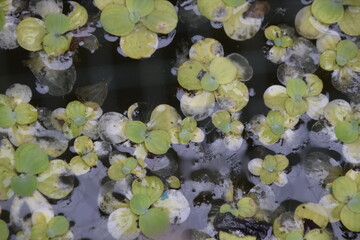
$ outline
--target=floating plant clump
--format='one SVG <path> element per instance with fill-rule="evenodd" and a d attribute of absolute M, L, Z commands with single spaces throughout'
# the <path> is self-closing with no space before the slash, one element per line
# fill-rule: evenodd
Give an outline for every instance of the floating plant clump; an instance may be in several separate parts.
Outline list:
<path fill-rule="evenodd" d="M 149 0 L 145 1 L 139 0 L 128 0 L 110 1 L 94 0 L 94 5 L 101 10 L 101 14 L 100 21 L 105 31 L 113 35 L 121 37 L 120 40 L 120 48 L 128 57 L 137 59 L 150 57 L 157 48 L 159 43 L 158 34 L 167 34 L 173 31 L 176 27 L 178 20 L 176 10 L 172 4 L 166 0 Z"/>
<path fill-rule="evenodd" d="M 239 41 L 243 41 L 251 38 L 258 32 L 260 28 L 265 14 L 268 10 L 269 7 L 267 1 L 258 1 L 250 4 L 250 3 L 244 0 L 213 0 L 209 1 L 205 0 L 197 0 L 197 6 L 200 13 L 208 19 L 215 22 L 222 22 L 226 35 L 230 37 L 231 39 Z"/>
<path fill-rule="evenodd" d="M 0 162 L 0 240 L 151 240 L 309 240 L 360 239 L 360 0 L 271 1 L 267 0 L 96 0 L 92 1 L 34 0 L 0 0 Z M 112 43 L 117 41 L 119 45 L 116 52 Z M 154 52 L 166 46 L 166 50 Z"/>

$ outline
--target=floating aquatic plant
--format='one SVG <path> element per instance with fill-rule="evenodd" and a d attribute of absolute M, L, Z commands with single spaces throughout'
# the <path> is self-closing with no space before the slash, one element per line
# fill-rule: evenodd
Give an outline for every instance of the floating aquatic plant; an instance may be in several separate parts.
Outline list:
<path fill-rule="evenodd" d="M 215 39 L 206 38 L 194 44 L 189 51 L 190 60 L 185 62 L 179 67 L 177 76 L 179 84 L 185 89 L 194 93 L 187 92 L 180 99 L 182 112 L 187 116 L 193 117 L 197 120 L 202 120 L 211 115 L 215 105 L 215 99 L 222 109 L 232 112 L 236 112 L 245 107 L 249 100 L 249 96 L 248 89 L 242 81 L 248 81 L 252 76 L 252 69 L 245 58 L 238 54 L 234 54 L 224 57 L 224 53 L 222 45 Z"/>
<path fill-rule="evenodd" d="M 267 8 L 260 14 L 249 14 L 252 10 L 252 5 L 244 0 L 197 0 L 197 6 L 201 14 L 211 21 L 224 23 L 223 25 L 226 35 L 232 39 L 239 41 L 243 41 L 247 39 L 251 38 L 258 32 L 260 28 L 265 14 L 268 9 Z M 254 6 L 259 3 L 253 3 Z"/>
<path fill-rule="evenodd" d="M 264 32 L 265 36 L 273 45 L 270 50 L 268 55 L 268 59 L 273 62 L 275 63 L 284 62 L 287 51 L 287 48 L 289 48 L 293 46 L 293 40 L 291 36 L 287 35 L 286 31 L 277 26 L 272 25 L 272 26 L 267 27 Z"/>
<path fill-rule="evenodd" d="M 132 174 L 138 177 L 138 178 L 142 178 L 146 175 L 146 171 L 145 169 L 146 165 L 144 161 L 139 160 L 139 161 L 133 157 L 126 157 L 125 155 L 118 153 L 112 153 L 109 159 L 111 165 L 108 170 L 108 175 L 110 179 L 117 181 L 123 179 Z"/>
<path fill-rule="evenodd" d="M 10 139 L 14 139 L 13 143 L 17 145 L 28 141 L 32 139 L 33 137 L 30 132 L 30 124 L 31 124 L 37 121 L 38 115 L 37 109 L 30 104 L 29 103 L 32 97 L 32 93 L 29 87 L 25 85 L 19 84 L 13 84 L 6 90 L 5 95 L 0 93 L 0 111 L 1 115 L 0 120 L 0 127 L 6 129 L 10 138 Z"/>
<path fill-rule="evenodd" d="M 321 51 L 320 60 L 320 65 L 322 69 L 332 72 L 332 82 L 335 88 L 341 91 L 349 94 L 350 96 L 354 94 L 352 89 L 359 87 L 358 80 L 360 73 L 360 50 L 355 43 L 348 39 L 341 40 L 340 36 L 336 33 L 328 34 L 323 36 L 317 40 L 317 48 Z"/>
<path fill-rule="evenodd" d="M 349 35 L 354 36 L 360 35 L 360 28 L 357 23 L 360 19 L 360 4 L 358 1 L 350 0 L 339 1 L 335 0 L 314 0 L 311 6 L 311 12 L 314 17 L 319 21 L 324 24 L 333 24 L 338 23 L 340 30 Z"/>
<path fill-rule="evenodd" d="M 289 79 L 286 83 L 286 87 L 278 85 L 274 85 L 268 88 L 264 93 L 264 102 L 266 106 L 274 110 L 285 111 L 289 116 L 294 117 L 298 117 L 305 113 L 314 119 L 318 119 L 323 112 L 323 108 L 327 105 L 328 101 L 327 97 L 321 93 L 323 86 L 322 80 L 314 74 L 305 74 L 303 80 L 299 78 L 293 78 Z"/>
<path fill-rule="evenodd" d="M 44 151 L 37 145 L 33 143 L 25 144 L 14 150 L 10 142 L 6 139 L 2 139 L 1 142 L 2 156 L 0 164 L 3 182 L 0 188 L 0 199 L 4 200 L 10 198 L 14 193 L 20 196 L 30 196 L 37 190 L 50 198 L 57 199 L 63 198 L 71 192 L 74 185 L 61 183 L 61 177 L 68 177 L 69 181 L 72 176 L 69 166 L 63 160 L 54 160 L 49 163 L 48 157 Z"/>
<path fill-rule="evenodd" d="M 56 216 L 47 221 L 46 220 L 45 215 L 44 217 L 41 213 L 36 215 L 36 220 L 34 220 L 35 224 L 34 223 L 31 229 L 30 238 L 31 240 L 40 239 L 59 239 L 57 238 L 63 239 L 61 238 L 67 239 L 72 238 L 72 234 L 69 232 L 70 224 L 68 220 L 63 216 Z"/>
<path fill-rule="evenodd" d="M 240 148 L 243 142 L 242 134 L 244 129 L 244 127 L 243 123 L 236 119 L 236 114 L 231 114 L 227 111 L 223 110 L 222 110 L 215 112 L 212 116 L 212 122 L 214 126 L 218 129 L 224 134 L 225 134 L 224 143 L 225 141 L 225 146 L 230 150 L 236 150 Z"/>
<path fill-rule="evenodd" d="M 51 116 L 51 121 L 53 125 L 56 129 L 62 130 L 65 136 L 70 139 L 74 138 L 82 134 L 91 138 L 95 139 L 98 137 L 97 128 L 98 119 L 102 114 L 102 109 L 95 103 L 88 102 L 82 103 L 78 101 L 73 101 L 68 103 L 65 109 L 61 108 L 54 110 Z"/>
<path fill-rule="evenodd" d="M 220 211 L 220 213 L 224 213 L 229 212 L 236 217 L 243 218 L 245 218 L 254 217 L 256 213 L 258 208 L 255 201 L 250 197 L 246 197 L 242 198 L 236 203 L 236 207 L 234 208 L 229 204 L 225 204 L 221 206 Z"/>
<path fill-rule="evenodd" d="M 256 158 L 251 160 L 248 164 L 248 168 L 251 173 L 256 176 L 259 176 L 262 183 L 267 184 L 271 184 L 273 183 L 281 187 L 287 184 L 288 181 L 286 173 L 283 171 L 289 166 L 289 160 L 285 156 L 281 155 L 266 155 L 264 159 Z"/>
<path fill-rule="evenodd" d="M 120 48 L 127 56 L 136 59 L 150 57 L 156 50 L 159 42 L 157 34 L 167 34 L 173 31 L 176 27 L 178 20 L 177 13 L 173 5 L 168 0 L 149 0 L 145 1 L 139 0 L 130 0 L 108 1 L 94 0 L 94 4 L 102 11 L 101 14 L 100 21 L 105 31 L 113 35 L 121 37 L 120 40 Z"/>
<path fill-rule="evenodd" d="M 179 127 L 175 127 L 170 129 L 171 141 L 172 144 L 186 144 L 190 142 L 196 142 L 198 143 L 203 141 L 205 137 L 205 133 L 198 127 L 197 126 L 197 122 L 194 118 L 190 117 L 186 117 L 181 121 L 181 125 Z"/>
<path fill-rule="evenodd" d="M 166 232 L 170 224 L 181 223 L 186 220 L 190 213 L 190 208 L 188 202 L 181 192 L 174 190 L 169 190 L 164 193 L 164 186 L 162 182 L 159 178 L 154 176 L 150 177 L 146 176 L 141 180 L 135 180 L 132 184 L 132 196 L 127 202 L 127 204 L 117 209 L 110 214 L 108 222 L 108 230 L 115 239 L 134 239 L 138 237 L 141 231 L 147 238 L 156 239 Z"/>
<path fill-rule="evenodd" d="M 326 195 L 321 199 L 319 203 L 324 206 L 328 213 L 330 222 L 335 222 L 340 221 L 345 227 L 351 231 L 358 232 L 360 231 L 360 224 L 359 220 L 360 216 L 360 212 L 359 208 L 360 200 L 359 183 L 360 175 L 359 171 L 349 170 L 345 175 L 337 178 L 330 184 L 326 187 L 329 189 L 330 193 Z"/>
<path fill-rule="evenodd" d="M 263 115 L 257 115 L 252 118 L 250 122 L 251 130 L 259 137 L 259 141 L 265 145 L 270 145 L 275 143 L 281 139 L 286 131 L 288 131 L 298 123 L 298 118 L 291 117 L 284 111 L 273 110 L 269 111 L 266 117 Z"/>
<path fill-rule="evenodd" d="M 316 228 L 309 231 L 305 232 L 305 228 L 302 220 L 297 218 L 292 212 L 284 212 L 279 217 L 274 220 L 273 227 L 273 233 L 277 239 L 282 240 L 318 240 L 316 239 L 328 240 L 332 239 L 330 234 L 325 230 Z"/>
<path fill-rule="evenodd" d="M 359 128 L 359 114 L 356 105 L 351 106 L 349 103 L 341 99 L 337 99 L 332 101 L 325 107 L 324 112 L 324 116 L 334 128 L 333 130 L 335 133 L 336 138 L 343 142 L 343 153 L 346 161 L 357 164 L 360 160 L 359 143 L 360 145 Z"/>
<path fill-rule="evenodd" d="M 75 30 L 87 24 L 88 16 L 86 9 L 77 2 L 70 2 L 72 10 L 68 15 L 62 14 L 62 6 L 60 7 L 49 8 L 47 5 L 48 3 L 44 1 L 40 1 L 36 4 L 35 13 L 39 14 L 42 18 L 29 17 L 22 20 L 17 27 L 16 33 L 18 42 L 21 47 L 29 51 L 35 51 L 44 50 L 48 55 L 56 57 L 63 54 L 69 50 L 70 45 L 73 35 L 71 31 Z M 53 6 L 50 3 L 49 6 Z"/>
<path fill-rule="evenodd" d="M 73 172 L 77 175 L 81 175 L 87 173 L 91 168 L 92 167 L 96 166 L 96 165 L 98 161 L 98 157 L 94 149 L 94 144 L 92 140 L 88 137 L 86 136 L 80 136 L 75 139 L 74 143 L 74 147 L 75 151 L 78 155 L 79 156 L 76 156 L 71 159 L 69 164 L 72 171 Z"/>

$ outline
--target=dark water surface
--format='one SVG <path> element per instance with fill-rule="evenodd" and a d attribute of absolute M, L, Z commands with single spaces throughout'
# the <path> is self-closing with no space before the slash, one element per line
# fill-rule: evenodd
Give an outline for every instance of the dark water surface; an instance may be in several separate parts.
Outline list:
<path fill-rule="evenodd" d="M 110 111 L 123 112 L 134 102 L 145 102 L 152 108 L 159 104 L 166 103 L 179 109 L 179 102 L 176 96 L 178 84 L 175 76 L 171 73 L 171 69 L 179 65 L 178 57 L 184 59 L 192 43 L 191 38 L 196 35 L 214 38 L 223 44 L 226 55 L 236 52 L 246 57 L 254 70 L 254 76 L 245 84 L 256 93 L 242 112 L 241 121 L 245 123 L 256 114 L 264 114 L 268 111 L 263 102 L 262 94 L 270 85 L 279 84 L 276 75 L 277 66 L 266 59 L 263 52 L 266 40 L 261 29 L 254 38 L 243 42 L 234 41 L 227 37 L 222 29 L 213 29 L 205 18 L 195 17 L 192 11 L 186 11 L 180 6 L 184 1 L 171 1 L 179 7 L 179 22 L 174 39 L 168 47 L 157 50 L 151 58 L 140 60 L 125 58 L 117 52 L 118 42 L 109 42 L 104 39 L 104 31 L 100 28 L 95 32 L 102 46 L 93 54 L 80 47 L 75 63 L 77 78 L 74 88 L 96 83 L 111 78 L 108 96 L 102 107 L 105 113 Z M 219 183 L 222 179 L 230 178 L 239 186 L 247 186 L 247 162 L 254 157 L 260 157 L 268 151 L 261 147 L 255 146 L 251 138 L 236 152 L 225 151 L 215 155 L 210 142 L 219 137 L 214 132 L 210 132 L 207 141 L 198 147 L 178 147 L 176 152 L 171 149 L 169 158 L 174 159 L 180 165 L 177 174 L 183 181 L 195 180 Z M 102 214 L 97 207 L 97 200 L 101 182 L 106 175 L 106 170 L 101 162 L 93 169 L 87 174 L 77 177 L 78 185 L 67 199 L 52 202 L 56 213 L 63 213 L 73 223 L 72 230 L 76 239 L 108 240 L 112 239 L 106 228 L 107 216 Z M 278 202 L 287 201 L 286 208 L 293 210 L 295 206 L 290 200 L 302 202 L 317 202 L 322 195 L 315 189 L 310 188 L 305 176 L 302 165 L 308 153 L 315 151 L 325 152 L 337 160 L 342 160 L 338 149 L 330 150 L 325 142 L 312 141 L 305 118 L 299 138 L 306 142 L 304 147 L 288 155 L 293 169 L 288 175 L 289 183 L 283 188 L 272 186 Z M 39 107 L 46 107 L 53 110 L 59 107 L 65 107 L 68 102 L 77 99 L 73 93 L 62 97 L 55 97 L 40 94 L 35 91 L 35 79 L 29 69 L 22 64 L 28 57 L 28 52 L 20 48 L 10 51 L 0 50 L 0 88 L 2 93 L 13 83 L 21 83 L 29 85 L 33 91 L 32 105 Z M 263 21 L 264 29 L 267 25 L 286 24 L 293 27 L 295 16 L 299 9 L 303 7 L 300 0 L 268 0 L 272 8 Z M 193 207 L 190 218 L 180 226 L 172 227 L 168 235 L 162 239 L 180 240 L 189 238 L 187 229 L 201 229 L 206 227 L 207 213 L 211 208 L 210 204 L 201 203 L 206 201 L 200 197 L 195 201 L 200 201 L 200 207 Z M 322 78 L 325 86 L 323 92 L 328 92 L 331 100 L 342 96 L 331 86 L 329 73 L 319 70 L 315 73 Z M 185 183 L 182 190 L 191 203 L 198 193 L 190 184 Z M 91 1 L 77 1 L 86 7 L 90 15 L 98 12 Z M 1 207 L 5 210 L 9 209 L 10 201 L 0 201 Z M 344 239 L 337 224 L 334 229 L 339 239 Z M 199 158 L 194 149 L 200 149 L 206 153 L 203 157 Z M 208 126 L 210 119 L 201 122 L 201 126 Z M 64 159 L 70 161 L 69 157 L 65 154 Z M 8 214 L 4 210 L 3 217 Z M 252 177 L 249 181 L 255 181 Z"/>

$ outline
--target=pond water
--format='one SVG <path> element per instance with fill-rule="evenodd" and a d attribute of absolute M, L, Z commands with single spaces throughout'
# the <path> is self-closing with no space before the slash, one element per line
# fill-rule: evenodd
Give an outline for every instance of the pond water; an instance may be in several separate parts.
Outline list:
<path fill-rule="evenodd" d="M 113 111 L 122 113 L 126 111 L 130 105 L 136 102 L 144 104 L 144 108 L 151 109 L 160 104 L 169 104 L 181 112 L 178 97 L 179 85 L 174 72 L 187 57 L 189 48 L 199 36 L 217 39 L 224 47 L 225 55 L 232 53 L 239 53 L 247 58 L 254 71 L 253 77 L 246 84 L 251 93 L 249 103 L 242 111 L 240 120 L 247 124 L 255 114 L 265 114 L 268 110 L 263 101 L 263 93 L 270 85 L 279 84 L 277 77 L 277 65 L 266 59 L 264 51 L 266 40 L 263 30 L 270 25 L 284 24 L 293 27 L 296 13 L 304 6 L 301 0 L 267 0 L 272 9 L 266 14 L 261 30 L 253 38 L 241 42 L 232 40 L 226 36 L 223 29 L 212 27 L 208 20 L 187 9 L 191 2 L 187 0 L 172 1 L 178 10 L 179 22 L 173 36 L 168 36 L 169 41 L 163 40 L 166 47 L 158 49 L 149 59 L 136 60 L 124 57 L 117 51 L 118 43 L 108 41 L 102 28 L 97 28 L 94 34 L 99 40 L 100 48 L 93 53 L 80 47 L 74 61 L 77 74 L 74 90 L 80 87 L 97 83 L 111 79 L 108 85 L 108 94 L 102 106 L 104 113 Z M 204 143 L 174 146 L 166 156 L 170 159 L 170 166 L 165 170 L 153 172 L 154 174 L 167 177 L 173 175 L 179 177 L 182 182 L 181 190 L 187 198 L 191 207 L 190 217 L 183 223 L 171 227 L 167 235 L 160 238 L 173 240 L 192 239 L 190 230 L 204 231 L 223 202 L 219 198 L 226 190 L 226 182 L 231 180 L 236 188 L 241 188 L 245 193 L 260 181 L 248 172 L 247 163 L 254 158 L 263 157 L 267 154 L 286 154 L 290 162 L 288 173 L 288 183 L 285 187 L 271 186 L 276 198 L 276 202 L 292 212 L 300 202 L 318 202 L 322 195 L 322 187 L 311 183 L 305 176 L 305 160 L 311 152 L 324 152 L 343 164 L 340 144 L 329 145 L 327 137 L 322 139 L 316 132 L 310 130 L 315 121 L 303 116 L 296 133 L 297 148 L 293 149 L 285 145 L 278 143 L 268 149 L 253 139 L 250 133 L 245 133 L 245 142 L 238 151 L 227 151 L 219 142 L 220 136 L 212 125 L 209 117 L 198 124 L 206 129 L 207 137 Z M 107 230 L 107 216 L 98 209 L 98 194 L 102 185 L 106 182 L 108 161 L 105 157 L 100 163 L 87 174 L 76 177 L 74 190 L 67 198 L 57 201 L 49 200 L 57 214 L 64 214 L 71 222 L 71 229 L 76 239 L 109 240 L 113 239 Z M 38 93 L 35 89 L 35 77 L 24 63 L 30 54 L 25 50 L 19 48 L 12 50 L 0 50 L 0 88 L 2 93 L 13 83 L 27 84 L 33 90 L 32 106 L 43 107 L 53 110 L 65 106 L 69 102 L 77 99 L 74 91 L 64 96 L 58 97 Z M 324 81 L 323 93 L 331 99 L 348 98 L 331 86 L 331 74 L 319 68 L 315 73 Z M 344 232 L 338 222 L 332 225 L 335 239 L 360 239 L 357 235 Z M 0 202 L 2 210 L 1 218 L 7 222 L 12 199 Z M 90 1 L 84 0 L 78 2 L 87 8 L 90 16 L 100 13 Z M 58 158 L 69 161 L 74 153 L 66 153 Z M 144 118 L 150 118 L 150 111 L 144 111 Z M 9 239 L 16 239 L 13 234 Z M 142 236 L 138 239 L 147 239 Z"/>

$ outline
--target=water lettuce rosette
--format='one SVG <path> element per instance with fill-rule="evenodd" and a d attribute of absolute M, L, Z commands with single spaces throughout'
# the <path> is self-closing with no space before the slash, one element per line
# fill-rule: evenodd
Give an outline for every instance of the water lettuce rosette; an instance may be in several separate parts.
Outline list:
<path fill-rule="evenodd" d="M 32 97 L 32 93 L 30 88 L 28 86 L 20 84 L 13 84 L 6 90 L 5 94 L 0 94 L 0 128 L 6 131 L 9 137 L 16 146 L 20 145 L 20 144 L 32 141 L 34 138 L 31 124 L 32 125 L 37 121 L 38 115 L 37 109 L 29 103 Z"/>
<path fill-rule="evenodd" d="M 27 17 L 22 20 L 17 27 L 16 33 L 18 42 L 21 47 L 29 51 L 37 51 L 44 50 L 47 55 L 55 57 L 63 54 L 68 51 L 73 37 L 72 31 L 84 26 L 88 20 L 88 15 L 86 9 L 77 2 L 69 2 L 72 8 L 72 11 L 66 15 L 62 13 L 63 7 L 62 2 L 49 1 L 41 1 L 31 1 L 33 13 L 42 17 L 42 19 L 35 17 Z"/>
<path fill-rule="evenodd" d="M 259 176 L 262 183 L 267 184 L 271 184 L 273 183 L 280 187 L 282 187 L 287 184 L 288 181 L 286 173 L 283 171 L 289 166 L 289 161 L 286 156 L 280 155 L 266 155 L 264 159 L 258 158 L 252 159 L 248 164 L 248 168 L 251 173 L 256 176 Z"/>
<path fill-rule="evenodd" d="M 274 85 L 270 87 L 265 91 L 263 96 L 265 105 L 271 109 L 281 111 L 285 111 L 289 116 L 294 117 L 299 117 L 305 113 L 313 119 L 317 120 L 323 113 L 323 108 L 327 105 L 328 101 L 327 97 L 321 93 L 323 86 L 322 80 L 314 74 L 305 74 L 303 79 L 297 78 L 293 78 L 289 79 L 286 83 L 286 87 L 278 85 Z"/>
<path fill-rule="evenodd" d="M 360 50 L 356 44 L 352 41 L 348 39 L 341 40 L 340 35 L 336 33 L 327 34 L 317 40 L 317 48 L 321 51 L 320 60 L 320 67 L 326 71 L 332 72 L 332 82 L 335 88 L 343 92 L 348 92 L 351 88 L 359 85 L 357 80 L 360 74 Z"/>
<path fill-rule="evenodd" d="M 297 117 L 292 117 L 288 115 L 285 111 L 273 110 L 268 112 L 267 116 L 261 115 L 255 115 L 250 121 L 251 131 L 257 135 L 260 142 L 265 145 L 271 145 L 277 142 L 281 139 L 284 139 L 284 134 L 285 136 L 286 131 L 291 131 L 291 128 L 297 124 L 299 120 Z"/>
<path fill-rule="evenodd" d="M 120 48 L 128 57 L 136 59 L 149 57 L 154 53 L 157 48 L 159 43 L 158 34 L 167 34 L 173 31 L 176 27 L 178 20 L 176 9 L 168 0 L 118 0 L 110 1 L 94 0 L 94 5 L 100 9 L 101 11 L 100 21 L 105 31 L 113 35 L 120 37 Z"/>
<path fill-rule="evenodd" d="M 360 163 L 360 153 L 359 149 L 360 143 L 360 127 L 359 123 L 360 119 L 360 115 L 356 104 L 350 105 L 347 101 L 340 99 L 335 99 L 326 106 L 324 110 L 324 117 L 330 124 L 333 128 L 333 130 L 337 139 L 343 142 L 343 146 L 342 150 L 345 158 L 348 162 L 356 164 Z"/>
<path fill-rule="evenodd" d="M 70 183 L 73 176 L 67 163 L 61 160 L 55 160 L 49 161 L 47 154 L 36 144 L 32 143 L 24 144 L 19 147 L 15 151 L 10 142 L 6 139 L 2 139 L 1 144 L 2 154 L 0 164 L 2 183 L 0 186 L 0 199 L 3 200 L 9 199 L 14 193 L 20 196 L 32 196 L 37 190 L 48 197 L 54 199 L 59 199 L 68 195 L 73 190 L 73 184 Z M 65 178 L 69 180 L 66 184 L 61 180 Z"/>
<path fill-rule="evenodd" d="M 54 110 L 51 115 L 51 121 L 55 129 L 61 130 L 68 139 L 74 138 L 82 134 L 91 138 L 95 140 L 98 136 L 97 128 L 98 120 L 103 113 L 101 108 L 96 103 L 88 102 L 82 103 L 78 101 L 73 101 L 67 104 L 66 108 L 59 108 Z"/>
<path fill-rule="evenodd" d="M 267 58 L 274 63 L 277 63 L 284 62 L 287 53 L 287 49 L 292 47 L 294 42 L 293 38 L 292 37 L 288 32 L 286 28 L 282 28 L 278 26 L 273 25 L 268 27 L 267 27 L 264 32 L 265 36 L 268 41 L 272 46 L 268 53 Z"/>
<path fill-rule="evenodd" d="M 329 193 L 321 198 L 319 203 L 324 206 L 328 213 L 330 222 L 335 222 L 340 221 L 345 227 L 351 231 L 356 232 L 360 232 L 360 220 L 359 222 L 360 214 L 359 206 L 360 204 L 360 199 L 359 184 L 360 174 L 358 171 L 350 169 L 345 175 L 337 178 L 332 183 L 327 186 Z"/>
<path fill-rule="evenodd" d="M 142 179 L 143 180 L 137 179 L 132 182 L 131 193 L 128 199 L 125 199 L 122 206 L 111 213 L 108 220 L 107 227 L 111 235 L 116 239 L 136 239 L 141 233 L 151 239 L 157 239 L 166 232 L 171 224 L 178 224 L 184 222 L 190 214 L 190 209 L 189 204 L 183 194 L 177 190 L 168 190 L 164 192 L 164 185 L 160 178 L 153 176 L 147 176 Z"/>
<path fill-rule="evenodd" d="M 187 116 L 193 117 L 197 120 L 202 120 L 211 115 L 214 109 L 216 100 L 220 107 L 224 110 L 235 112 L 239 111 L 245 107 L 249 100 L 249 96 L 248 89 L 242 81 L 248 81 L 252 76 L 252 69 L 247 60 L 239 54 L 234 54 L 224 57 L 224 51 L 222 46 L 216 39 L 206 38 L 194 44 L 189 51 L 190 60 L 183 62 L 179 68 L 177 78 L 181 87 L 188 91 L 183 94 L 180 99 L 182 112 Z"/>
<path fill-rule="evenodd" d="M 251 16 L 251 14 L 245 14 L 250 10 L 253 5 L 244 0 L 197 0 L 197 6 L 201 14 L 211 21 L 224 23 L 223 24 L 224 29 L 227 36 L 234 40 L 243 41 L 252 38 L 259 30 L 263 21 L 264 13 L 259 16 Z M 254 5 L 257 3 L 253 3 Z"/>
<path fill-rule="evenodd" d="M 242 134 L 244 129 L 244 127 L 243 123 L 238 120 L 237 114 L 232 114 L 227 111 L 223 110 L 219 110 L 212 115 L 211 119 L 213 124 L 224 136 L 224 143 L 227 149 L 232 150 L 236 150 L 240 148 L 243 142 Z"/>

